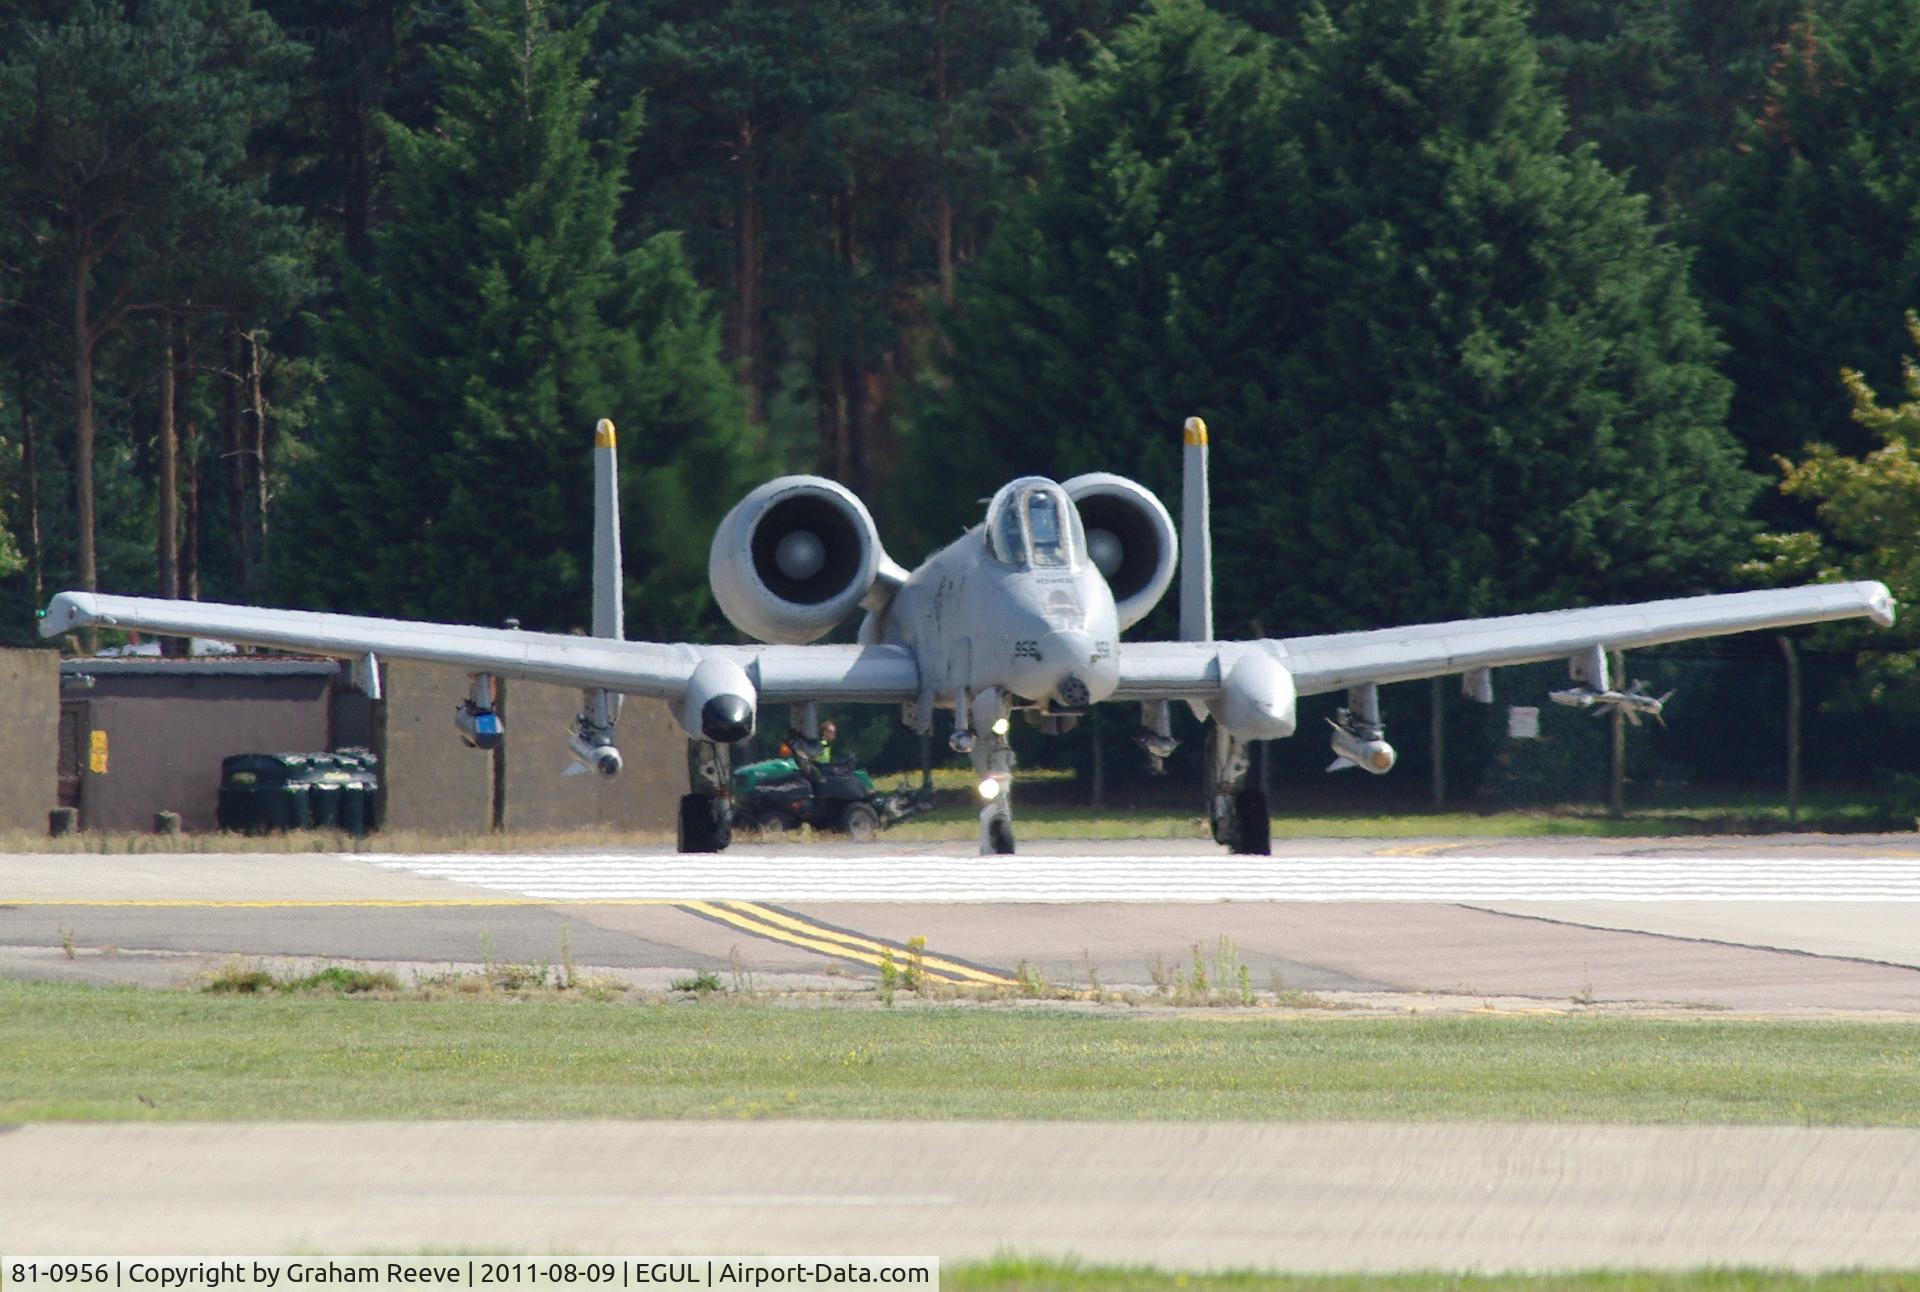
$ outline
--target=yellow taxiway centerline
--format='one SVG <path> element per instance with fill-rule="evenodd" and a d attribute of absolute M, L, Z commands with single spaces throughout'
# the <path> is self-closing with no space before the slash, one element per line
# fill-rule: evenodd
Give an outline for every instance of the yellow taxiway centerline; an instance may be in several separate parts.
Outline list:
<path fill-rule="evenodd" d="M 683 904 L 672 899 L 627 898 L 623 899 L 594 898 L 578 899 L 522 898 L 374 899 L 98 899 L 66 898 L 0 899 L 0 907 L 199 908 L 289 909 L 304 908 L 415 908 L 605 906 L 674 906 Z"/>
<path fill-rule="evenodd" d="M 913 954 L 912 950 L 818 926 L 751 903 L 684 902 L 680 908 L 754 935 L 878 969 L 889 955 L 898 969 L 904 970 Z M 939 956 L 920 953 L 922 971 L 947 981 L 997 986 L 1017 986 L 1014 979 L 956 963 Z"/>
<path fill-rule="evenodd" d="M 822 926 L 755 903 L 686 901 L 645 898 L 507 898 L 365 899 L 108 899 L 58 898 L 0 899 L 0 907 L 164 909 L 390 909 L 608 906 L 613 907 L 670 906 L 711 918 L 754 935 L 877 968 L 890 952 L 903 971 L 916 953 L 909 948 Z M 950 983 L 1001 986 L 1017 986 L 1016 979 L 921 951 L 919 959 L 922 970 Z"/>
<path fill-rule="evenodd" d="M 801 932 L 809 932 L 853 945 L 867 947 L 878 953 L 892 951 L 897 957 L 914 955 L 912 949 L 823 925 L 760 903 L 734 901 L 725 904 L 735 909 L 750 913 L 759 919 Z M 1001 974 L 922 950 L 918 956 L 923 967 L 984 984 L 1014 986 L 1018 981 Z"/>

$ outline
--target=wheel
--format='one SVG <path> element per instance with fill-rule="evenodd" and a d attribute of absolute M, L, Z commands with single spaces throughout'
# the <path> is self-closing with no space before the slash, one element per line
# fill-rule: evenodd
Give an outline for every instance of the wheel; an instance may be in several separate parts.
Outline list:
<path fill-rule="evenodd" d="M 872 840 L 879 831 L 880 823 L 878 814 L 871 805 L 863 802 L 856 802 L 849 805 L 842 818 L 841 828 L 855 842 L 867 842 Z"/>
<path fill-rule="evenodd" d="M 715 821 L 713 802 L 708 796 L 697 794 L 686 794 L 680 800 L 677 837 L 679 851 L 686 853 L 714 853 L 724 848 L 729 840 L 730 831 L 723 832 Z"/>
<path fill-rule="evenodd" d="M 781 841 L 796 828 L 798 823 L 775 809 L 758 814 L 749 820 L 739 823 L 744 828 L 757 831 L 765 841 Z"/>
<path fill-rule="evenodd" d="M 1270 855 L 1270 819 L 1265 795 L 1258 790 L 1248 789 L 1236 794 L 1235 805 L 1238 829 L 1237 838 L 1230 849 L 1231 853 L 1249 855 Z"/>
<path fill-rule="evenodd" d="M 995 854 L 1009 855 L 1015 853 L 1015 839 L 1011 820 L 1004 817 L 995 817 L 989 824 L 988 830 L 990 847 Z"/>

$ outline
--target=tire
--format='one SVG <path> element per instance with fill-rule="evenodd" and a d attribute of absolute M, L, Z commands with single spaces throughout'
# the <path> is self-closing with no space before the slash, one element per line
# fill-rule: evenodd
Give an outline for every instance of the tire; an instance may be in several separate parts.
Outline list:
<path fill-rule="evenodd" d="M 780 841 L 798 827 L 796 822 L 777 810 L 760 813 L 749 821 L 740 823 L 744 828 L 756 831 L 765 841 Z"/>
<path fill-rule="evenodd" d="M 863 843 L 871 841 L 877 834 L 880 828 L 879 815 L 871 805 L 863 802 L 856 802 L 848 806 L 842 818 L 841 828 L 853 841 Z"/>
<path fill-rule="evenodd" d="M 714 819 L 713 800 L 706 795 L 688 794 L 681 797 L 678 818 L 677 842 L 679 851 L 686 853 L 712 853 L 720 851 L 727 842 Z"/>
<path fill-rule="evenodd" d="M 1010 855 L 1015 853 L 1015 838 L 1011 821 L 1004 817 L 997 817 L 989 822 L 988 832 L 990 848 L 994 854 Z"/>
<path fill-rule="evenodd" d="M 1233 854 L 1250 855 L 1270 855 L 1270 819 L 1266 796 L 1257 790 L 1250 789 L 1239 792 L 1235 800 L 1238 836 L 1230 850 Z"/>

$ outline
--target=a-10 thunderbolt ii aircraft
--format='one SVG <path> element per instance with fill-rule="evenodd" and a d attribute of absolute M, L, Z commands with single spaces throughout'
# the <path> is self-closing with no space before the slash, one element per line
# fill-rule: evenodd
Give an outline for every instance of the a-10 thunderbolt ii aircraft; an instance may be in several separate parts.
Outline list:
<path fill-rule="evenodd" d="M 937 707 L 955 712 L 951 748 L 970 757 L 980 786 L 982 852 L 1013 852 L 1012 757 L 1006 737 L 1014 710 L 1055 732 L 1103 700 L 1142 705 L 1139 740 L 1151 758 L 1172 752 L 1169 705 L 1184 701 L 1208 722 L 1204 788 L 1215 840 L 1238 853 L 1268 852 L 1268 805 L 1248 782 L 1248 742 L 1294 735 L 1297 696 L 1346 691 L 1330 732 L 1335 764 L 1384 774 L 1396 761 L 1382 729 L 1376 688 L 1388 683 L 1459 673 L 1470 696 L 1490 702 L 1492 668 L 1565 657 L 1572 683 L 1550 698 L 1576 707 L 1658 716 L 1664 701 L 1609 677 L 1609 652 L 1686 639 L 1864 616 L 1890 626 L 1894 602 L 1881 582 L 1840 583 L 1250 642 L 1213 640 L 1205 423 L 1184 423 L 1183 551 L 1167 509 L 1142 485 L 1112 474 L 1014 479 L 995 494 L 982 522 L 909 573 L 886 556 L 867 508 L 843 486 L 811 475 L 777 478 L 751 491 L 724 519 L 711 542 L 710 581 L 718 603 L 736 628 L 765 645 L 654 644 L 623 640 L 614 426 L 596 426 L 592 637 L 72 592 L 58 594 L 43 614 L 43 636 L 99 625 L 311 652 L 352 660 L 359 685 L 377 696 L 379 655 L 468 669 L 472 691 L 454 717 L 466 742 L 487 749 L 504 737 L 493 703 L 495 677 L 582 687 L 583 702 L 569 749 L 580 766 L 610 776 L 621 769 L 615 729 L 623 695 L 665 699 L 687 734 L 690 790 L 680 801 L 681 850 L 712 853 L 728 844 L 729 746 L 752 736 L 761 706 L 829 701 L 901 704 L 905 724 L 927 734 Z M 1127 643 L 1120 634 L 1151 612 L 1180 570 L 1180 640 Z M 865 612 L 857 644 L 813 644 L 858 612 Z"/>

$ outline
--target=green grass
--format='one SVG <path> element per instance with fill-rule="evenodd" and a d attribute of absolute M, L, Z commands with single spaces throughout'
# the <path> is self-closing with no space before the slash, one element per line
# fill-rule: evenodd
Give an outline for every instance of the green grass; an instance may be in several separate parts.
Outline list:
<path fill-rule="evenodd" d="M 1892 818 L 1883 800 L 1840 795 L 1808 796 L 1797 821 L 1790 821 L 1785 803 L 1768 796 L 1702 795 L 1681 802 L 1631 808 L 1626 817 L 1609 818 L 1601 806 L 1573 803 L 1539 811 L 1354 813 L 1331 814 L 1289 813 L 1278 805 L 1271 824 L 1273 838 L 1546 837 L 1660 837 L 1683 835 L 1778 832 L 1787 830 L 1854 832 L 1912 828 L 1913 820 Z M 1022 838 L 1107 839 L 1209 839 L 1207 821 L 1199 809 L 1109 807 L 1104 809 L 1048 803 L 1022 804 L 1016 799 L 1016 823 Z M 907 842 L 972 839 L 977 831 L 979 803 L 967 799 L 891 828 L 885 837 Z"/>
<path fill-rule="evenodd" d="M 0 1121 L 67 1119 L 275 1119 L 669 1117 L 757 1116 L 1068 1119 L 1499 1120 L 1574 1122 L 1920 1125 L 1920 1025 L 1577 1017 L 1307 1018 L 1240 1013 L 1228 1018 L 1156 1017 L 1047 1008 L 932 1006 L 890 1010 L 736 1005 L 724 997 L 677 1005 L 530 999 L 381 1000 L 331 995 L 222 995 L 0 981 Z"/>
<path fill-rule="evenodd" d="M 1907 1292 L 1920 1287 L 1920 1274 L 1854 1271 L 1813 1275 L 1758 1270 L 1705 1270 L 1662 1272 L 1586 1272 L 1544 1275 L 1480 1275 L 1425 1273 L 1386 1275 L 1309 1275 L 1241 1273 L 1179 1274 L 1148 1269 L 1091 1266 L 1006 1259 L 984 1263 L 944 1265 L 940 1285 L 949 1292 L 1159 1292 L 1163 1289 L 1185 1289 L 1189 1292 Z"/>
<path fill-rule="evenodd" d="M 1626 816 L 1615 820 L 1594 804 L 1568 804 L 1538 811 L 1476 812 L 1317 813 L 1278 806 L 1271 827 L 1274 838 L 1636 837 L 1800 831 L 1855 832 L 1911 829 L 1914 818 L 1894 816 L 1883 799 L 1839 794 L 1808 795 L 1797 823 L 1789 820 L 1785 802 L 1766 795 L 1700 793 L 1681 801 L 1631 806 Z M 456 834 L 388 830 L 365 838 L 318 830 L 247 837 L 217 833 L 171 835 L 95 832 L 55 839 L 27 830 L 0 830 L 0 853 L 294 853 L 531 851 L 671 844 L 672 830 L 622 831 L 585 827 L 579 829 Z M 1025 839 L 1208 839 L 1208 827 L 1199 807 L 1119 806 L 1098 809 L 1059 802 L 1076 794 L 1071 773 L 1043 769 L 1021 772 L 1017 816 L 1019 832 Z M 942 807 L 889 829 L 879 839 L 906 843 L 970 841 L 977 835 L 979 802 L 972 795 L 972 774 L 965 769 L 941 768 L 934 773 Z M 899 777 L 876 777 L 877 787 L 885 793 L 898 787 Z M 813 835 L 803 831 L 786 837 L 786 842 L 813 844 Z"/>

